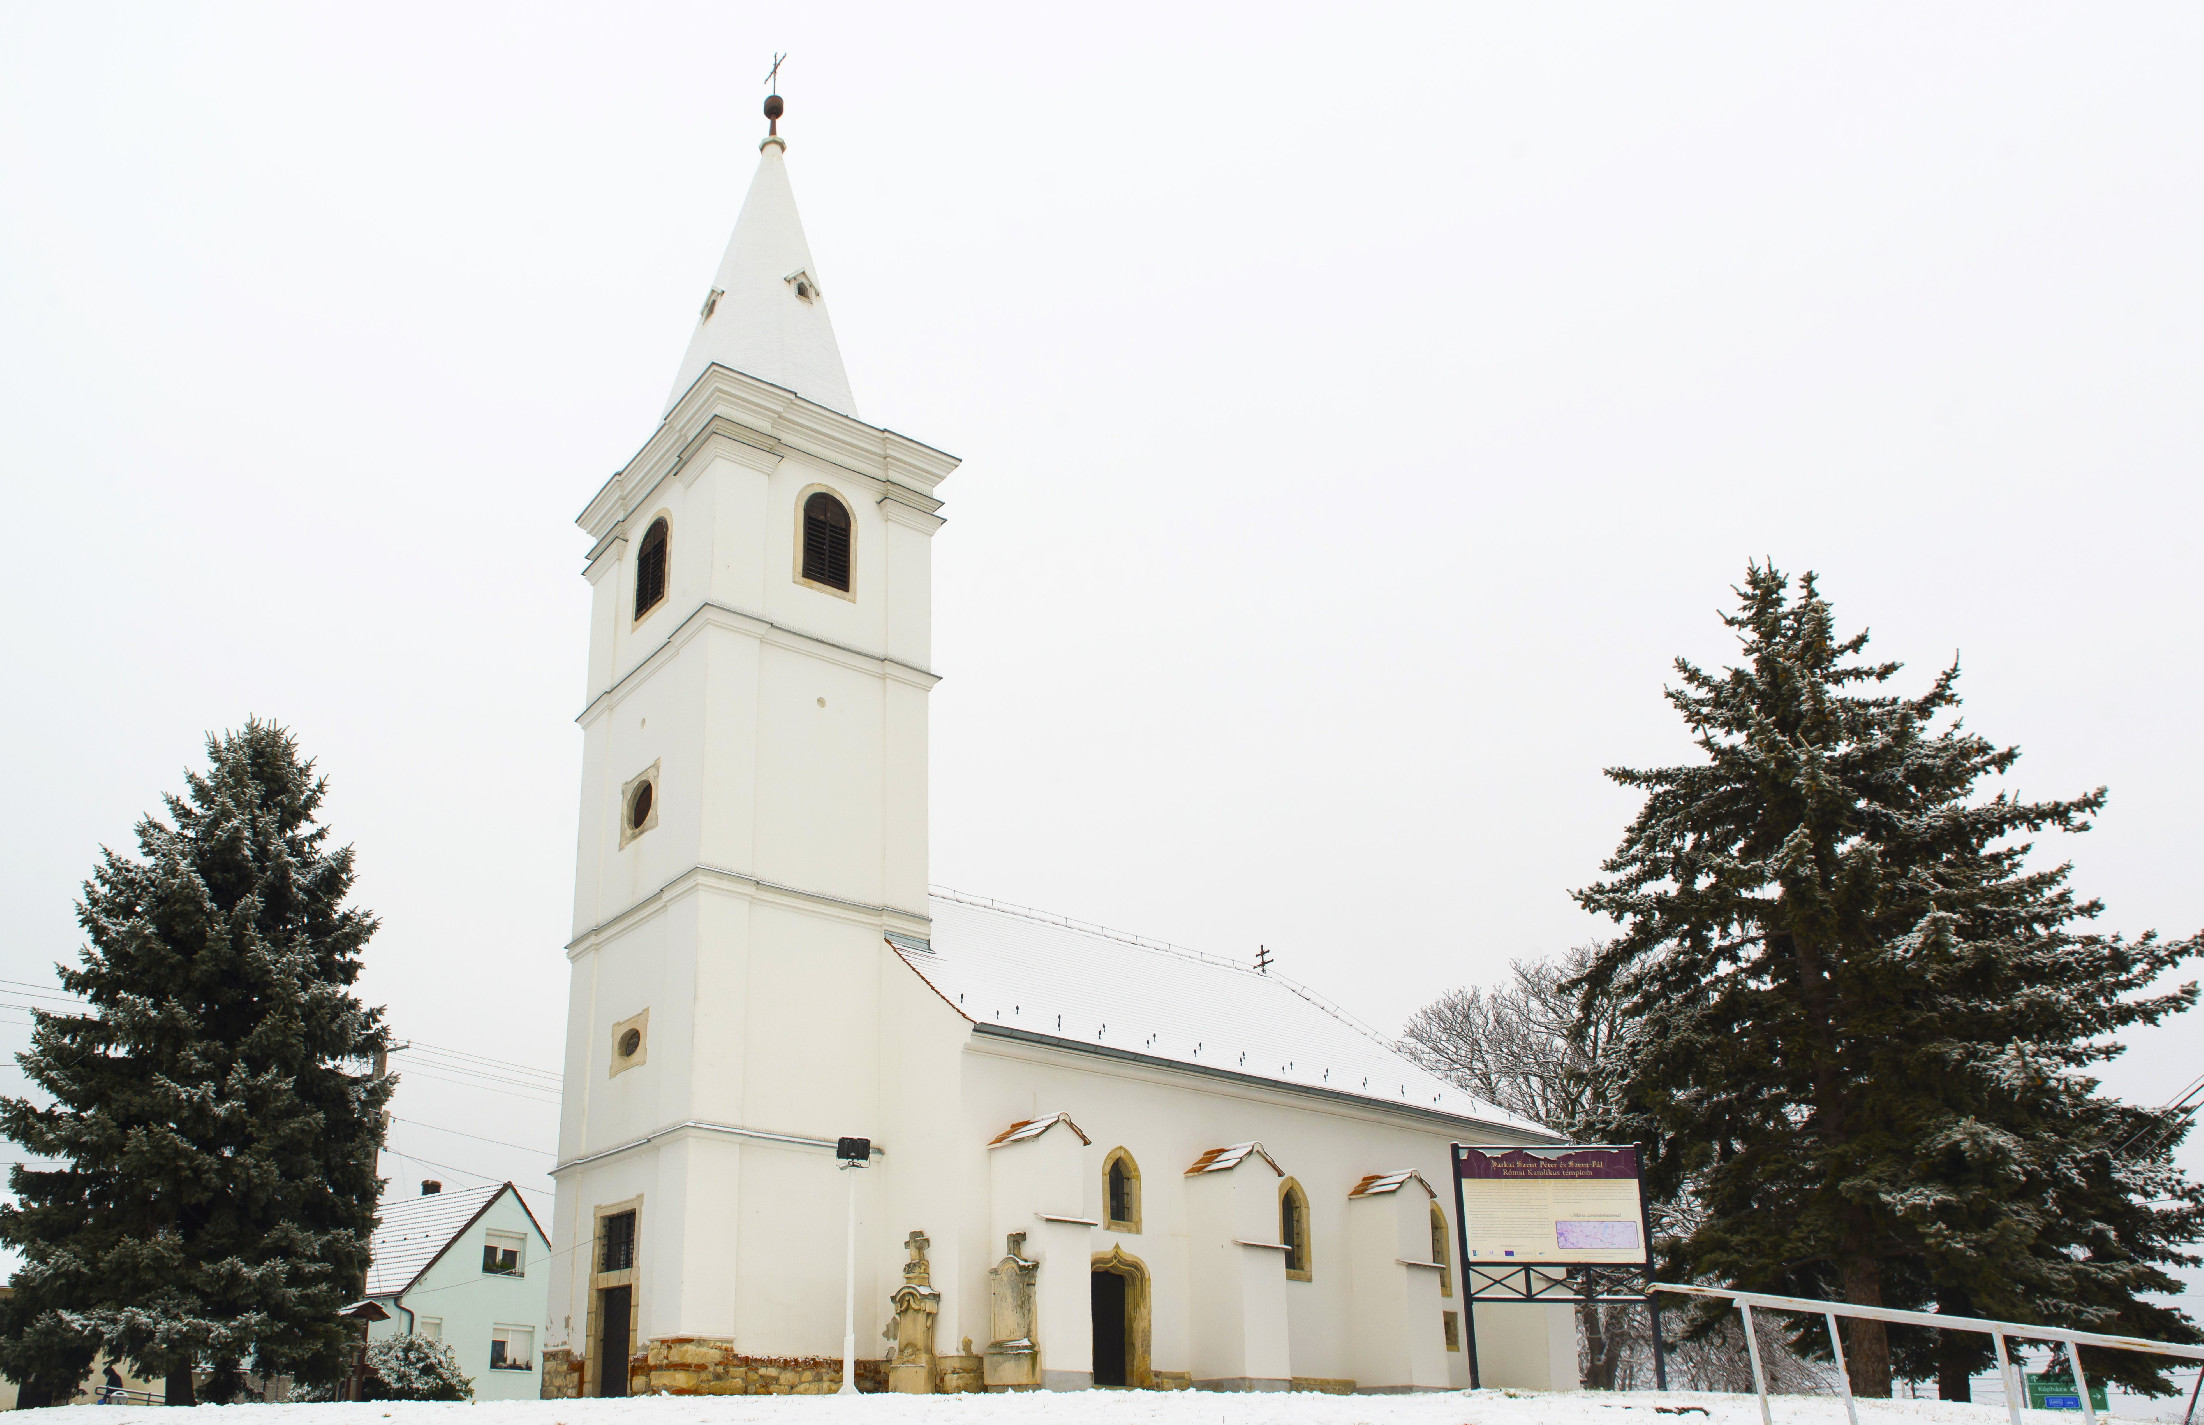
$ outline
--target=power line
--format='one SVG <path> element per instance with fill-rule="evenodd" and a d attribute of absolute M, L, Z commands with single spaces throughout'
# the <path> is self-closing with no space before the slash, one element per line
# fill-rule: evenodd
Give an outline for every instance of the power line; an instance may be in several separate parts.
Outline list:
<path fill-rule="evenodd" d="M 486 1083 L 444 1077 L 419 1069 L 406 1070 L 407 1077 L 471 1088 L 545 1106 L 560 1107 L 560 1100 L 540 1098 L 508 1088 L 499 1088 Z"/>
<path fill-rule="evenodd" d="M 555 1151 L 509 1143 L 460 1130 L 392 1116 L 392 1121 L 472 1139 L 480 1142 L 546 1156 L 556 1156 Z"/>
<path fill-rule="evenodd" d="M 555 1080 L 564 1078 L 561 1073 L 513 1061 L 506 1061 L 429 1043 L 416 1039 L 411 1042 L 413 1048 L 508 1071 L 515 1071 Z"/>
<path fill-rule="evenodd" d="M 439 1060 L 430 1059 L 422 1062 L 421 1067 L 458 1075 L 481 1083 L 496 1084 L 539 1092 L 558 1093 L 558 1085 L 511 1078 L 488 1074 L 459 1065 L 448 1064 Z M 400 1072 L 418 1072 L 418 1069 L 408 1069 L 401 1067 Z"/>
<path fill-rule="evenodd" d="M 454 1173 L 488 1183 L 500 1183 L 511 1180 L 501 1175 L 487 1175 L 464 1168 L 428 1159 L 386 1145 L 383 1150 L 386 1154 L 434 1168 L 444 1172 Z"/>

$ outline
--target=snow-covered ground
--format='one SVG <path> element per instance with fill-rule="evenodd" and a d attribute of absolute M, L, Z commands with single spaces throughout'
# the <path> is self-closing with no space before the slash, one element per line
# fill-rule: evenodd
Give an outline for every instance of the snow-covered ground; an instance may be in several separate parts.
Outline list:
<path fill-rule="evenodd" d="M 1124 1421 L 1156 1425 L 1759 1425 L 1758 1403 L 1752 1395 L 1681 1393 L 1539 1393 L 1489 1391 L 1403 1396 L 1116 1391 L 931 1396 L 787 1397 L 680 1397 L 461 1404 L 398 1403 L 202 1406 L 196 1419 L 216 1411 L 240 1415 L 237 1425 L 467 1425 L 1124 1425 Z M 1858 1403 L 1860 1425 L 2008 1425 L 2004 1407 L 1893 1399 Z M 1835 1397 L 1772 1397 L 1774 1425 L 1847 1425 L 1844 1403 Z M 156 1408 L 100 1408 L 101 1425 L 174 1425 L 175 1418 Z M 2080 1425 L 2079 1413 L 2026 1410 L 2023 1425 Z M 2170 1407 L 2176 1419 L 2187 1400 L 2153 1402 L 2153 1415 Z"/>

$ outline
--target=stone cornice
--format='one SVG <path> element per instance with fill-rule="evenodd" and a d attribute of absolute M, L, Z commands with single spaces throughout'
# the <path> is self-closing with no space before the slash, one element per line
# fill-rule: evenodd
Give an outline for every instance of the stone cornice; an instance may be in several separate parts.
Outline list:
<path fill-rule="evenodd" d="M 941 680 L 929 670 L 876 652 L 854 648 L 783 626 L 758 615 L 705 600 L 678 624 L 657 647 L 605 689 L 595 694 L 575 720 L 585 726 L 601 706 L 617 698 L 623 687 L 649 670 L 657 668 L 709 626 L 743 633 L 779 647 L 823 657 L 842 666 L 929 690 Z"/>
<path fill-rule="evenodd" d="M 877 498 L 933 515 L 941 506 L 931 492 L 960 462 L 954 457 L 890 431 L 871 426 L 808 401 L 785 389 L 715 364 L 707 368 L 635 456 L 598 491 L 576 521 L 600 548 L 663 479 L 684 467 L 708 446 L 761 469 L 771 469 L 770 461 L 793 452 L 864 481 Z"/>
<path fill-rule="evenodd" d="M 684 870 L 615 915 L 575 936 L 565 949 L 570 962 L 597 947 L 602 940 L 662 911 L 669 903 L 707 888 L 828 914 L 848 922 L 923 938 L 930 932 L 931 920 L 926 914 L 890 905 L 865 903 L 767 880 L 741 871 L 699 863 Z"/>

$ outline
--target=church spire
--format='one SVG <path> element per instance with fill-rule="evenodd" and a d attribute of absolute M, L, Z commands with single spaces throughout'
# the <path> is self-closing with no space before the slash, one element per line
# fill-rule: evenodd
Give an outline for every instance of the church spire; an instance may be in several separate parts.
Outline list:
<path fill-rule="evenodd" d="M 776 92 L 765 101 L 771 130 L 760 146 L 760 160 L 730 241 L 707 296 L 668 401 L 669 412 L 710 364 L 719 364 L 791 390 L 808 400 L 854 417 L 856 411 L 814 263 L 807 244 L 785 167 L 786 141 L 776 131 L 784 103 Z"/>

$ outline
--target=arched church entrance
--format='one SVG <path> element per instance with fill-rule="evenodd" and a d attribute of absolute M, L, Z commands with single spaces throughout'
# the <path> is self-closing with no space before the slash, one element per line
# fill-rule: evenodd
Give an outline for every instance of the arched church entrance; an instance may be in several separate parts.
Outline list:
<path fill-rule="evenodd" d="M 1110 1252 L 1093 1255 L 1091 1273 L 1093 1382 L 1097 1386 L 1153 1388 L 1150 1360 L 1151 1297 L 1149 1271 L 1141 1260 L 1114 1246 Z"/>

